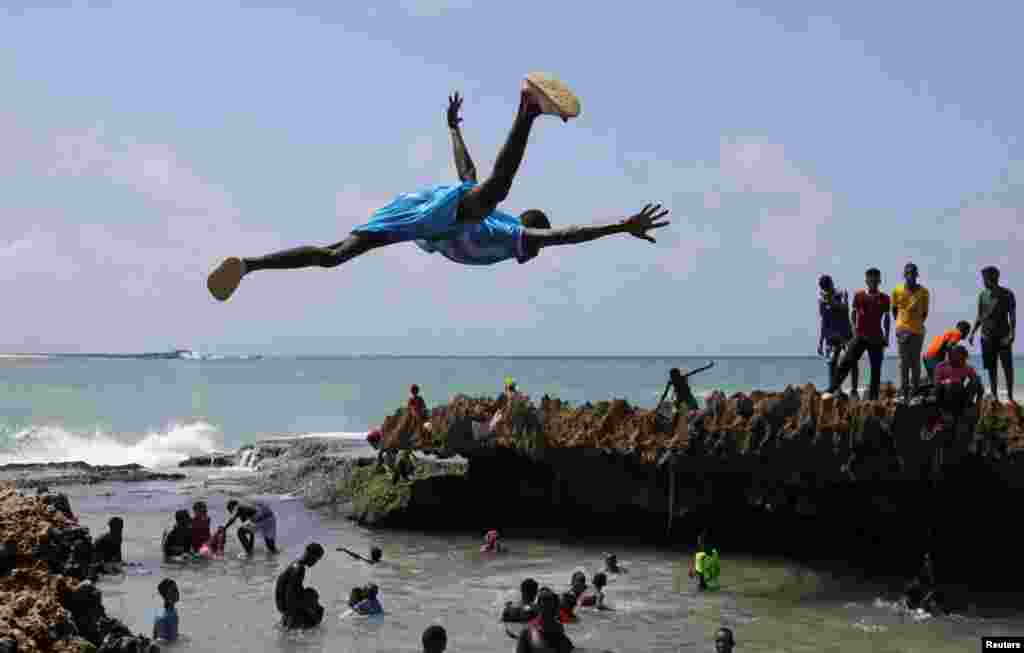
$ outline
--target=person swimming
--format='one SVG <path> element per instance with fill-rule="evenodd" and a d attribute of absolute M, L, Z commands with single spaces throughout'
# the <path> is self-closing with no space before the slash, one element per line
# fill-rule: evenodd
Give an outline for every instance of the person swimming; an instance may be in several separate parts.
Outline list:
<path fill-rule="evenodd" d="M 499 542 L 499 534 L 497 530 L 492 529 L 485 534 L 484 541 L 480 548 L 480 553 L 504 553 L 508 550 Z"/>
<path fill-rule="evenodd" d="M 372 565 L 380 563 L 382 556 L 382 550 L 376 546 L 372 546 L 370 549 L 370 557 L 366 558 L 345 547 L 339 547 L 335 550 L 345 553 L 354 558 L 365 562 Z"/>
<path fill-rule="evenodd" d="M 537 616 L 537 612 L 535 603 L 538 592 L 538 582 L 532 578 L 527 578 L 522 582 L 520 587 L 521 593 L 520 601 L 516 602 L 509 601 L 505 605 L 502 615 L 502 621 L 515 623 L 527 622 Z"/>
<path fill-rule="evenodd" d="M 611 608 L 605 605 L 605 595 L 603 590 L 607 583 L 607 575 L 603 572 L 599 572 L 594 575 L 592 580 L 594 589 L 583 594 L 579 600 L 580 607 L 592 607 L 601 610 L 610 610 Z"/>
<path fill-rule="evenodd" d="M 560 596 L 559 607 L 559 619 L 563 624 L 568 623 L 575 623 L 578 619 L 575 610 L 578 600 L 577 595 L 571 591 L 567 591 Z"/>
<path fill-rule="evenodd" d="M 529 622 L 527 626 L 522 629 L 517 639 L 516 653 L 568 653 L 575 648 L 572 642 L 565 633 L 564 626 L 559 620 L 559 599 L 549 588 L 545 587 L 539 591 L 537 599 L 538 611 L 538 616 Z"/>
<path fill-rule="evenodd" d="M 384 613 L 378 598 L 379 592 L 378 585 L 371 583 L 365 587 L 365 598 L 351 608 L 356 612 L 363 615 L 374 615 Z"/>
<path fill-rule="evenodd" d="M 620 574 L 628 573 L 628 569 L 619 566 L 616 553 L 606 554 L 605 561 L 605 573 Z"/>
<path fill-rule="evenodd" d="M 582 571 L 577 571 L 572 574 L 570 584 L 569 592 L 571 592 L 578 601 L 588 587 L 587 583 L 586 576 Z"/>

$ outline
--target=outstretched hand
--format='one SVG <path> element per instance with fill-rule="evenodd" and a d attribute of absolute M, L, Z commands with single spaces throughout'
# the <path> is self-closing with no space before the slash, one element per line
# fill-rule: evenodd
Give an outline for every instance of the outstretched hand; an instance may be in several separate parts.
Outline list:
<path fill-rule="evenodd" d="M 449 105 L 447 111 L 447 121 L 449 128 L 454 129 L 458 127 L 462 119 L 459 115 L 463 99 L 456 90 L 454 94 L 449 96 Z"/>
<path fill-rule="evenodd" d="M 647 231 L 668 226 L 669 220 L 659 221 L 669 213 L 668 209 L 661 210 L 661 204 L 654 205 L 648 203 L 639 213 L 632 216 L 625 220 L 623 224 L 625 231 L 635 237 L 640 238 L 652 243 L 657 241 L 649 235 Z"/>

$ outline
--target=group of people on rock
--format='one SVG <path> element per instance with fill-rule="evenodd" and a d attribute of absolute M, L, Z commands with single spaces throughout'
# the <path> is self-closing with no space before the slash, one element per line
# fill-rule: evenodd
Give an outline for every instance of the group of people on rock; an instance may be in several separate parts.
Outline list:
<path fill-rule="evenodd" d="M 931 305 L 930 291 L 920 283 L 917 264 L 906 263 L 903 272 L 904 282 L 895 287 L 891 296 L 880 291 L 881 273 L 876 267 L 865 272 L 865 288 L 857 291 L 851 302 L 847 291 L 837 288 L 829 275 L 820 276 L 818 302 L 820 322 L 818 353 L 829 358 L 829 393 L 837 393 L 850 373 L 852 394 L 858 397 L 859 361 L 866 351 L 871 365 L 869 399 L 878 399 L 882 363 L 885 349 L 890 345 L 893 327 L 900 360 L 900 392 L 903 400 L 912 403 L 919 401 L 923 387 L 940 388 L 944 385 L 972 383 L 967 395 L 981 395 L 983 387 L 974 370 L 966 364 L 967 350 L 960 342 L 967 340 L 973 347 L 975 335 L 980 331 L 983 366 L 988 373 L 992 399 L 999 400 L 998 367 L 1003 367 L 1009 401 L 1014 401 L 1014 378 L 1012 352 L 1016 329 L 1016 308 L 1014 292 L 1000 285 L 1000 270 L 992 265 L 980 270 L 983 287 L 979 294 L 973 324 L 965 319 L 936 335 L 925 350 L 926 324 Z M 924 387 L 921 382 L 922 364 L 930 384 Z"/>

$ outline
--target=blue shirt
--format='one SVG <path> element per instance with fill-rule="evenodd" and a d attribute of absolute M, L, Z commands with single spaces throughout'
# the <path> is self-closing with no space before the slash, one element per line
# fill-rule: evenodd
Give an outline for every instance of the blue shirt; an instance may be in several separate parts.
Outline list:
<path fill-rule="evenodd" d="M 158 610 L 154 619 L 154 631 L 157 638 L 167 641 L 175 641 L 178 637 L 179 618 L 176 609 L 164 607 Z"/>
<path fill-rule="evenodd" d="M 416 244 L 423 250 L 429 253 L 439 252 L 445 257 L 454 262 L 467 265 L 489 265 L 513 258 L 522 264 L 530 258 L 524 251 L 523 242 L 524 230 L 518 218 L 498 211 L 494 211 L 480 222 L 459 224 L 453 234 L 442 239 L 430 240 L 417 240 Z"/>
<path fill-rule="evenodd" d="M 367 598 L 360 602 L 353 608 L 357 613 L 365 615 L 375 614 L 379 614 L 383 612 L 382 607 L 378 600 L 375 598 Z"/>

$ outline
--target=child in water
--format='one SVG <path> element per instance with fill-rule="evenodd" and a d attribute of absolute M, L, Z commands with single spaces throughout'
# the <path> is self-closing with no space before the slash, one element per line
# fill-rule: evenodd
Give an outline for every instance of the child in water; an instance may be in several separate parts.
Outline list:
<path fill-rule="evenodd" d="M 485 543 L 480 548 L 480 553 L 504 553 L 508 551 L 499 541 L 499 533 L 493 529 L 487 532 L 485 536 Z"/>
<path fill-rule="evenodd" d="M 211 538 L 210 523 L 206 502 L 198 501 L 193 504 L 192 527 L 192 550 L 198 552 L 201 548 Z"/>
<path fill-rule="evenodd" d="M 584 593 L 580 599 L 580 605 L 583 607 L 591 607 L 600 610 L 608 610 L 612 609 L 605 605 L 605 595 L 603 590 L 607 583 L 607 575 L 603 572 L 599 572 L 594 575 L 592 579 L 594 590 Z"/>
<path fill-rule="evenodd" d="M 180 598 L 179 590 L 174 580 L 165 578 L 158 585 L 158 591 L 164 602 L 163 608 L 158 611 L 154 619 L 152 635 L 154 640 L 160 640 L 166 642 L 172 642 L 178 640 L 179 618 L 175 606 Z"/>
<path fill-rule="evenodd" d="M 577 622 L 578 618 L 574 612 L 577 602 L 577 595 L 570 591 L 562 594 L 560 598 L 559 613 L 559 621 L 564 624 Z"/>
<path fill-rule="evenodd" d="M 207 559 L 218 557 L 223 557 L 226 541 L 226 529 L 222 526 L 217 528 L 213 535 L 199 548 L 199 555 Z"/>

